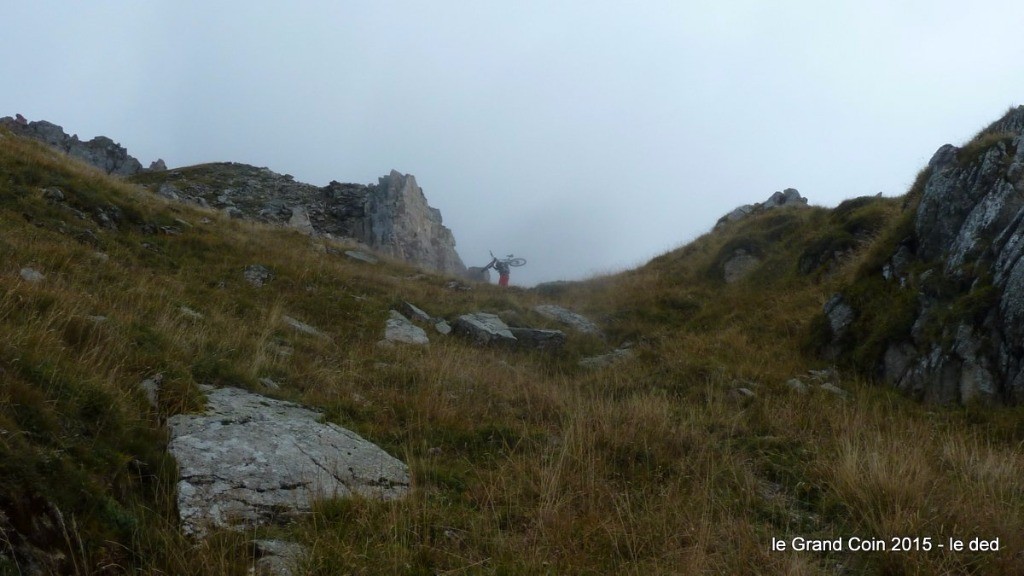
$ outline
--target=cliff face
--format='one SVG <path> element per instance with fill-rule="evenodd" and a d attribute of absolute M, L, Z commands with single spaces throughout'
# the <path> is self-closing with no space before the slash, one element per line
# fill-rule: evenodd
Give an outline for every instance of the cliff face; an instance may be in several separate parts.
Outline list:
<path fill-rule="evenodd" d="M 233 163 L 216 163 L 170 170 L 165 172 L 140 174 L 134 179 L 168 198 L 221 209 L 234 216 L 294 227 L 310 233 L 353 239 L 383 253 L 432 270 L 454 275 L 464 275 L 465 268 L 455 248 L 454 235 L 443 223 L 440 212 L 430 206 L 413 176 L 393 171 L 373 185 L 332 182 L 323 188 L 298 182 L 289 175 L 278 174 L 268 169 Z"/>
<path fill-rule="evenodd" d="M 826 309 L 834 350 L 841 359 L 863 344 L 850 336 L 855 333 L 877 341 L 873 351 L 862 358 L 874 364 L 874 371 L 899 388 L 925 400 L 935 402 L 1021 403 L 1024 399 L 1024 106 L 1013 109 L 961 148 L 945 144 L 935 154 L 910 195 L 902 233 L 893 238 L 877 265 L 831 300 Z"/>

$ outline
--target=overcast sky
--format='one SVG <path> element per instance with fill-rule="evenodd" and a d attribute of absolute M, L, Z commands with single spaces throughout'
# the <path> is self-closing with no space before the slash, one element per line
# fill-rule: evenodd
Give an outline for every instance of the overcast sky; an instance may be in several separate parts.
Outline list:
<path fill-rule="evenodd" d="M 776 190 L 795 187 L 814 204 L 833 206 L 844 199 L 869 194 L 901 195 L 940 144 L 961 143 L 1024 99 L 1024 1 L 870 0 L 846 1 L 683 0 L 634 2 L 582 0 L 334 1 L 307 2 L 91 0 L 87 2 L 36 0 L 5 5 L 0 64 L 0 114 L 50 120 L 85 139 L 103 134 L 121 143 L 144 164 L 161 157 L 172 167 L 215 161 L 236 161 L 262 166 L 320 186 L 332 181 L 370 183 L 391 170 L 414 174 L 431 204 L 440 209 L 467 265 L 484 265 L 489 251 L 526 257 L 528 265 L 513 271 L 513 285 L 582 277 L 636 266 L 709 230 L 720 216 L 738 205 L 763 200 Z"/>

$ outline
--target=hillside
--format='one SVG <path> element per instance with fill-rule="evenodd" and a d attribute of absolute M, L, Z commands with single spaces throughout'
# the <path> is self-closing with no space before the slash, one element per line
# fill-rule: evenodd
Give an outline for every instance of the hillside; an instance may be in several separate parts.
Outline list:
<path fill-rule="evenodd" d="M 39 144 L 0 130 L 0 543 L 0 574 L 245 574 L 256 563 L 253 540 L 273 538 L 306 545 L 299 573 L 322 574 L 726 574 L 1011 574 L 1024 572 L 1021 408 L 923 404 L 875 381 L 875 366 L 858 364 L 859 352 L 836 351 L 839 373 L 821 353 L 825 304 L 868 279 L 906 228 L 914 197 L 852 199 L 833 209 L 799 206 L 757 210 L 637 269 L 610 276 L 528 290 L 463 283 L 383 257 L 377 265 L 344 257 L 346 244 L 173 201 L 84 165 Z M 177 465 L 167 454 L 167 419 L 204 409 L 204 387 L 238 388 L 320 409 L 327 421 L 352 430 L 408 464 L 412 488 L 403 499 L 324 499 L 308 514 L 244 531 L 216 530 L 200 540 L 183 534 L 176 503 Z M 478 345 L 469 339 L 430 332 L 430 345 L 380 345 L 391 311 L 408 302 L 451 322 L 465 312 L 494 312 L 512 326 L 560 328 L 534 307 L 557 303 L 597 321 L 603 336 L 566 330 L 567 343 L 557 351 Z M 628 348 L 618 361 L 597 369 L 580 366 L 580 359 Z M 842 550 L 793 551 L 802 539 L 841 544 Z M 256 264 L 271 272 L 261 286 L 247 281 L 245 271 Z M 155 409 L 140 384 L 161 375 Z M 858 541 L 880 540 L 889 551 L 849 551 Z M 998 541 L 998 551 L 970 550 L 971 540 Z M 287 317 L 313 325 L 323 337 L 295 330 Z M 911 551 L 890 551 L 907 537 Z M 964 541 L 963 551 L 952 551 L 950 538 Z"/>

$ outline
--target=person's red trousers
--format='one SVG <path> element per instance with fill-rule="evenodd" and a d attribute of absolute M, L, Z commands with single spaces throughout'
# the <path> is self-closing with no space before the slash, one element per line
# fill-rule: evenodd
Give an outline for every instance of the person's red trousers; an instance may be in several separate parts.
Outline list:
<path fill-rule="evenodd" d="M 499 277 L 499 286 L 508 286 L 509 278 L 509 274 L 500 274 Z"/>

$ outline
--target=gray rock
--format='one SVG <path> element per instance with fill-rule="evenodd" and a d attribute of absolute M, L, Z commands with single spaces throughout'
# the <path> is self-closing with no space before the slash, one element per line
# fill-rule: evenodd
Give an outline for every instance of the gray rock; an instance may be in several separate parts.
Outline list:
<path fill-rule="evenodd" d="M 376 257 L 360 251 L 352 250 L 348 250 L 343 253 L 350 259 L 370 264 L 376 264 L 380 261 Z"/>
<path fill-rule="evenodd" d="M 933 155 L 928 164 L 928 166 L 933 172 L 943 170 L 948 166 L 956 162 L 957 156 L 959 149 L 951 144 L 945 144 L 938 149 Z"/>
<path fill-rule="evenodd" d="M 445 320 L 442 319 L 437 321 L 434 325 L 435 330 L 440 334 L 444 335 L 448 335 L 452 332 L 452 328 L 450 324 Z"/>
<path fill-rule="evenodd" d="M 797 378 L 791 378 L 784 384 L 789 388 L 794 391 L 800 393 L 806 393 L 808 390 L 808 386 L 801 380 Z"/>
<path fill-rule="evenodd" d="M 788 188 L 783 191 L 774 193 L 765 201 L 761 203 L 743 205 L 733 210 L 718 220 L 716 224 L 716 228 L 724 225 L 727 223 L 741 220 L 753 214 L 761 213 L 767 210 L 783 207 L 795 207 L 802 208 L 807 207 L 808 203 L 807 199 L 801 196 L 797 190 L 792 188 Z"/>
<path fill-rule="evenodd" d="M 425 196 L 412 175 L 404 175 L 392 169 L 388 176 L 381 177 L 377 186 L 368 194 L 364 207 L 367 218 L 364 225 L 365 235 L 368 244 L 390 255 L 444 273 L 459 276 L 465 275 L 466 269 L 455 249 L 455 240 L 450 230 L 443 225 L 440 212 L 429 206 Z"/>
<path fill-rule="evenodd" d="M 516 344 L 517 340 L 508 327 L 497 315 L 486 313 L 474 313 L 460 316 L 454 323 L 453 331 L 469 338 L 478 345 L 488 345 L 503 344 L 512 345 Z"/>
<path fill-rule="evenodd" d="M 425 331 L 421 328 L 415 325 L 408 319 L 397 311 L 391 310 L 390 317 L 386 322 L 384 340 L 388 342 L 394 342 L 418 345 L 429 345 L 429 340 Z"/>
<path fill-rule="evenodd" d="M 99 136 L 85 142 L 80 141 L 77 135 L 70 136 L 64 132 L 62 127 L 46 121 L 23 122 L 7 117 L 0 120 L 0 126 L 20 136 L 35 139 L 70 156 L 83 161 L 107 173 L 122 176 L 130 176 L 142 171 L 142 165 L 138 160 L 128 154 L 126 149 L 107 137 Z"/>
<path fill-rule="evenodd" d="M 729 259 L 723 264 L 723 273 L 724 279 L 728 284 L 732 284 L 741 280 L 755 270 L 761 263 L 760 259 L 743 249 L 737 249 Z"/>
<path fill-rule="evenodd" d="M 298 574 L 303 564 L 310 556 L 310 550 L 305 546 L 297 543 L 278 540 L 254 540 L 253 545 L 256 557 L 255 566 L 255 576 L 292 576 Z"/>
<path fill-rule="evenodd" d="M 390 499 L 403 497 L 409 491 L 410 479 L 407 466 L 356 434 L 332 423 L 320 423 L 321 415 L 297 404 L 276 400 L 233 388 L 207 390 L 208 410 L 203 415 L 183 414 L 169 417 L 170 441 L 167 449 L 179 464 L 177 500 L 182 529 L 188 535 L 202 537 L 212 528 L 246 530 L 308 514 L 315 500 L 358 495 L 362 497 Z"/>
<path fill-rule="evenodd" d="M 65 196 L 63 192 L 58 188 L 54 187 L 49 187 L 42 190 L 43 198 L 50 202 L 59 203 L 57 202 L 62 202 L 65 200 Z"/>
<path fill-rule="evenodd" d="M 408 302 L 403 302 L 400 308 L 401 313 L 403 314 L 411 320 L 424 323 L 430 323 L 434 322 L 434 318 L 418 307 Z"/>
<path fill-rule="evenodd" d="M 31 283 L 37 283 L 42 282 L 47 277 L 40 272 L 30 267 L 26 267 L 21 269 L 19 273 L 21 278 L 25 281 Z"/>
<path fill-rule="evenodd" d="M 534 306 L 534 311 L 547 318 L 555 320 L 581 333 L 602 336 L 601 331 L 596 324 L 584 316 L 557 305 L 547 304 Z"/>
<path fill-rule="evenodd" d="M 258 382 L 267 389 L 276 391 L 280 389 L 280 384 L 276 382 L 276 381 L 269 377 L 261 377 Z"/>
<path fill-rule="evenodd" d="M 733 395 L 739 398 L 744 399 L 751 399 L 756 397 L 755 392 L 748 388 L 744 387 L 740 387 L 732 390 Z"/>
<path fill-rule="evenodd" d="M 203 314 L 200 313 L 186 306 L 182 306 L 178 309 L 183 315 L 191 319 L 200 320 L 204 318 Z"/>
<path fill-rule="evenodd" d="M 582 368 L 595 369 L 607 367 L 618 363 L 633 357 L 632 349 L 625 348 L 619 348 L 609 353 L 582 359 L 578 364 Z"/>
<path fill-rule="evenodd" d="M 244 279 L 251 285 L 258 288 L 263 286 L 273 278 L 273 274 L 271 270 L 262 265 L 256 264 L 248 265 L 244 270 Z"/>
<path fill-rule="evenodd" d="M 150 167 L 149 165 L 148 171 L 153 172 L 158 172 L 168 170 L 166 164 L 163 159 L 158 159 L 155 161 L 151 162 Z"/>
<path fill-rule="evenodd" d="M 180 190 L 172 184 L 165 182 L 160 185 L 157 190 L 157 195 L 172 201 L 181 201 L 182 194 Z"/>
<path fill-rule="evenodd" d="M 316 328 L 308 324 L 287 315 L 283 315 L 282 318 L 283 322 L 295 330 L 308 335 L 323 338 L 328 338 L 327 335 Z"/>
<path fill-rule="evenodd" d="M 157 374 L 142 381 L 139 386 L 143 391 L 150 406 L 154 408 L 159 408 L 159 390 L 163 380 L 163 374 Z"/>
<path fill-rule="evenodd" d="M 311 234 L 315 233 L 315 229 L 311 222 L 308 214 L 305 208 L 299 206 L 290 209 L 291 214 L 288 220 L 287 225 L 304 233 Z"/>
<path fill-rule="evenodd" d="M 844 300 L 842 294 L 834 294 L 824 306 L 824 312 L 828 320 L 834 339 L 837 340 L 843 337 L 852 323 L 855 317 L 855 311 Z"/>
<path fill-rule="evenodd" d="M 938 149 L 928 164 L 913 221 L 912 235 L 901 242 L 880 272 L 886 280 L 898 279 L 900 288 L 917 290 L 917 308 L 907 336 L 888 343 L 875 363 L 884 378 L 896 388 L 930 403 L 980 402 L 984 404 L 1024 402 L 1024 295 L 1024 196 L 1019 192 L 1024 186 L 1024 107 L 1016 107 L 985 130 L 979 138 L 958 149 L 948 144 Z M 911 270 L 927 270 L 913 278 Z M 949 324 L 937 325 L 941 318 Z"/>
<path fill-rule="evenodd" d="M 490 283 L 490 270 L 483 267 L 469 267 L 465 275 L 467 279 L 475 282 L 486 283 Z"/>
<path fill-rule="evenodd" d="M 522 348 L 545 350 L 558 350 L 563 348 L 566 342 L 566 336 L 561 330 L 552 330 L 514 327 L 509 329 L 517 341 L 517 345 Z"/>
<path fill-rule="evenodd" d="M 831 383 L 824 383 L 819 385 L 819 389 L 833 394 L 844 398 L 847 394 L 846 392 L 835 385 Z"/>

